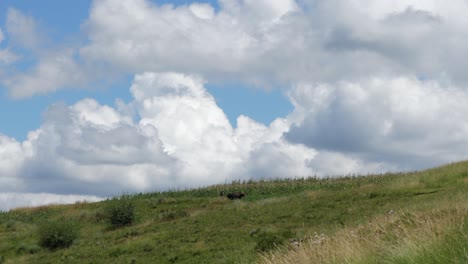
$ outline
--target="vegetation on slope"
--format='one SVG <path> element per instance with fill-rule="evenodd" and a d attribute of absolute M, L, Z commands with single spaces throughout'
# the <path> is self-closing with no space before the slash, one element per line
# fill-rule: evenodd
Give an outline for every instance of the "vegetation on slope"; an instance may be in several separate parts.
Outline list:
<path fill-rule="evenodd" d="M 82 203 L 18 209 L 0 213 L 0 263 L 223 263 L 455 263 L 468 263 L 467 213 L 468 189 L 468 162 L 463 162 L 421 172 L 327 179 L 307 179 L 237 182 L 227 185 L 218 185 L 200 189 L 131 195 L 98 203 Z M 79 234 L 69 247 L 50 250 L 40 246 L 40 235 L 38 231 L 43 223 L 56 222 L 75 222 Z M 111 225 L 108 208 L 114 208 L 117 200 L 130 201 L 132 210 L 131 221 L 122 225 Z M 245 199 L 232 201 L 218 195 L 221 190 L 246 192 Z"/>

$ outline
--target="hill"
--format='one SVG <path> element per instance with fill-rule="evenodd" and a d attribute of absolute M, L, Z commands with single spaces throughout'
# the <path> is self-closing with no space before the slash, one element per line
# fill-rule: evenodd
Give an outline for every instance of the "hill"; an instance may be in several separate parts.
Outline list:
<path fill-rule="evenodd" d="M 22 208 L 0 213 L 0 263 L 256 263 L 468 263 L 468 162 L 462 162 L 419 172 L 320 179 L 315 178 L 238 182 L 199 189 L 128 195 L 97 203 L 78 203 L 71 205 L 55 205 L 32 208 Z M 43 237 L 53 233 L 56 228 L 63 228 L 63 235 L 71 237 L 72 244 L 61 249 L 48 249 Z M 218 196 L 221 191 L 229 192 L 242 191 L 247 195 L 241 200 L 232 200 Z M 112 210 L 117 208 L 118 213 L 130 213 L 131 218 L 128 223 L 111 215 Z M 117 225 L 110 223 L 110 219 L 117 220 Z"/>

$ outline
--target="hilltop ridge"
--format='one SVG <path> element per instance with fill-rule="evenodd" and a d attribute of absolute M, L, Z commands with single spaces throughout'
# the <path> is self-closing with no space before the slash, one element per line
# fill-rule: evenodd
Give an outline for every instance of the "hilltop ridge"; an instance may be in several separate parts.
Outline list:
<path fill-rule="evenodd" d="M 196 189 L 175 191 L 134 194 L 96 203 L 78 203 L 70 205 L 55 205 L 32 208 L 23 208 L 0 213 L 0 263 L 253 263 L 372 263 L 424 263 L 431 259 L 435 263 L 468 263 L 467 213 L 468 209 L 468 162 L 461 162 L 418 172 L 320 179 L 312 178 L 236 182 Z M 77 224 L 78 236 L 67 249 L 50 250 L 40 246 L 38 229 L 44 222 L 67 221 Z M 108 221 L 107 208 L 120 200 L 130 201 L 134 209 L 135 219 L 131 224 L 113 229 Z M 241 191 L 247 195 L 242 199 L 232 201 L 219 195 L 220 191 L 230 192 Z"/>

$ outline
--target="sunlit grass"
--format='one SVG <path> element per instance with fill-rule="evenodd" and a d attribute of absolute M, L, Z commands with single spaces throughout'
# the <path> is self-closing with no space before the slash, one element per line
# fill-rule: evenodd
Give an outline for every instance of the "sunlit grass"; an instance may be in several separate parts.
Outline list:
<path fill-rule="evenodd" d="M 236 182 L 196 189 L 137 194 L 128 197 L 134 206 L 134 219 L 133 224 L 116 229 L 110 227 L 106 210 L 112 204 L 112 200 L 95 203 L 82 203 L 25 208 L 0 213 L 0 257 L 6 263 L 251 263 L 259 262 L 276 263 L 311 263 L 434 263 L 427 260 L 436 259 L 437 263 L 458 258 L 463 262 L 466 258 L 466 207 L 468 203 L 468 161 L 420 172 L 359 176 L 324 179 L 309 178 Z M 80 234 L 69 248 L 51 251 L 38 247 L 38 224 L 44 221 L 59 221 L 63 220 L 80 223 Z M 241 191 L 246 193 L 245 199 L 233 201 L 219 195 L 220 191 L 230 192 Z M 276 250 L 267 243 L 281 244 L 280 248 Z"/>
<path fill-rule="evenodd" d="M 425 211 L 409 211 L 405 210 L 400 212 L 390 211 L 386 214 L 377 216 L 367 223 L 352 227 L 348 227 L 322 233 L 318 230 L 304 239 L 300 245 L 291 250 L 287 247 L 272 253 L 264 254 L 260 263 L 268 264 L 275 263 L 289 264 L 312 263 L 468 263 L 467 244 L 468 219 L 466 219 L 468 212 L 467 204 L 452 204 L 442 203 L 436 208 Z"/>

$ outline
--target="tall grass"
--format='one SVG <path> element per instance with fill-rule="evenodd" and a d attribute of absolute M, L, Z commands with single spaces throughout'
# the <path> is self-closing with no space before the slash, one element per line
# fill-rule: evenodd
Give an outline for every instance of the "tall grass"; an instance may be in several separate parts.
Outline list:
<path fill-rule="evenodd" d="M 336 263 L 422 263 L 468 263 L 468 252 L 466 246 L 468 242 L 468 208 L 467 204 L 452 205 L 446 204 L 428 212 L 419 212 L 409 211 L 400 213 L 390 212 L 383 216 L 379 216 L 368 223 L 356 227 L 340 229 L 330 235 L 316 233 L 310 236 L 297 247 L 293 249 L 287 247 L 272 253 L 262 254 L 260 263 L 265 264 Z"/>
<path fill-rule="evenodd" d="M 245 200 L 249 201 L 253 201 L 270 197 L 292 194 L 296 194 L 304 191 L 315 190 L 326 190 L 335 191 L 344 190 L 371 184 L 384 184 L 392 181 L 399 177 L 409 176 L 413 173 L 385 173 L 387 174 L 363 175 L 350 175 L 341 177 L 327 178 L 308 177 L 279 179 L 263 179 L 256 181 L 251 180 L 243 181 L 234 181 L 230 183 L 191 189 L 180 189 L 161 192 L 145 193 L 136 194 L 134 198 L 181 198 L 185 197 L 192 198 L 206 198 L 219 196 L 221 191 L 229 192 L 242 191 L 248 194 Z"/>

